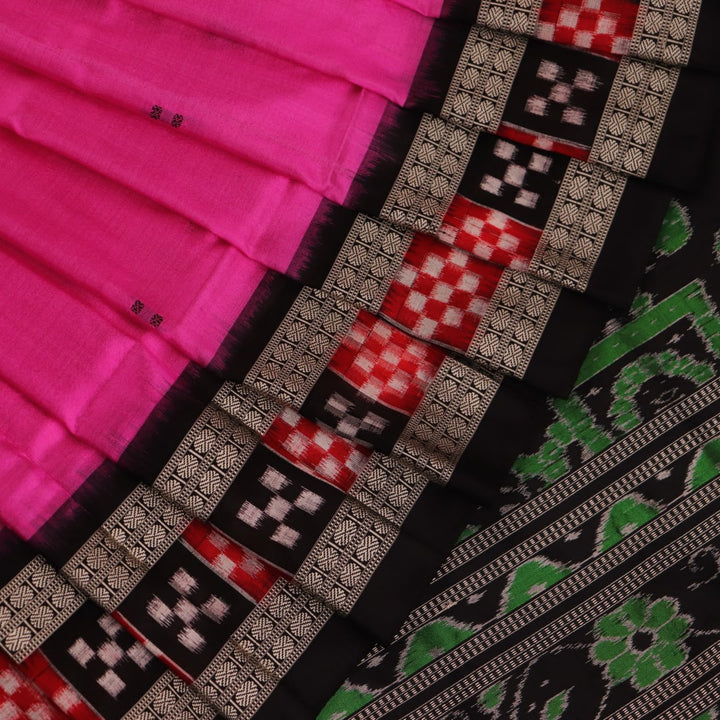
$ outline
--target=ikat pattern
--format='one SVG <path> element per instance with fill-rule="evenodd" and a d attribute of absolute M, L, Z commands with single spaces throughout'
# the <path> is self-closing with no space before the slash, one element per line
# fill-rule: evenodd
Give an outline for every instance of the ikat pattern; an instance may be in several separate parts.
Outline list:
<path fill-rule="evenodd" d="M 412 412 L 420 402 L 425 390 L 437 371 L 444 357 L 444 353 L 431 345 L 416 340 L 382 320 L 362 311 L 328 364 L 329 369 L 337 373 L 369 399 L 406 412 Z"/>
<path fill-rule="evenodd" d="M 163 648 L 163 652 L 190 677 L 196 677 L 217 654 L 227 638 L 232 634 L 255 605 L 203 563 L 184 543 L 175 543 L 149 570 L 118 609 L 121 616 L 139 633 L 155 646 Z"/>
<path fill-rule="evenodd" d="M 526 373 L 563 287 L 585 291 L 626 185 L 623 173 L 646 176 L 680 71 L 634 58 L 617 63 L 603 56 L 629 53 L 669 63 L 687 63 L 697 20 L 697 2 L 672 0 L 482 0 L 439 118 L 425 115 L 379 219 L 358 215 L 321 289 L 302 288 L 243 382 L 223 384 L 153 483 L 136 487 L 61 568 L 36 558 L 0 591 L 0 647 L 19 667 L 0 657 L 0 715 L 5 719 L 61 720 L 62 712 L 76 720 L 213 720 L 217 715 L 250 719 L 336 614 L 373 627 L 356 605 L 391 552 L 420 541 L 402 528 L 429 483 L 450 483 L 497 394 Z M 644 713 L 654 711 L 673 696 L 668 685 L 697 683 L 712 665 L 711 644 L 720 640 L 698 608 L 698 589 L 716 588 L 720 573 L 714 481 L 719 468 L 708 419 L 663 456 L 662 472 L 602 478 L 605 489 L 559 518 L 545 518 L 559 503 L 538 510 L 543 527 L 520 543 L 494 526 L 484 518 L 473 536 L 487 554 L 470 581 L 460 577 L 412 614 L 388 651 L 373 653 L 362 671 L 392 669 L 385 685 L 360 682 L 345 690 L 360 718 L 380 718 L 462 667 L 468 674 L 408 712 L 407 718 L 453 717 L 570 720 L 595 702 L 619 716 L 641 690 Z M 573 396 L 557 428 L 577 427 L 565 448 L 522 458 L 515 470 L 519 485 L 496 489 L 508 501 L 497 517 L 511 517 L 539 488 L 523 482 L 535 472 L 550 486 L 584 441 L 583 462 L 617 439 L 598 430 L 585 406 Z M 606 414 L 617 431 L 643 424 L 642 393 L 657 366 L 678 382 L 701 383 L 715 368 L 670 350 L 628 363 L 613 384 Z M 495 643 L 548 619 L 548 625 L 494 656 Z M 518 37 L 530 34 L 591 51 L 583 53 Z M 632 562 L 654 543 L 659 546 L 642 570 Z M 689 709 L 710 707 L 699 687 Z M 34 695 L 19 683 L 23 672 L 40 689 Z M 580 600 L 564 614 L 554 611 L 576 595 Z M 175 127 L 191 116 L 172 115 Z M 611 574 L 625 563 L 627 575 Z M 136 300 L 135 314 L 148 311 Z"/>
<path fill-rule="evenodd" d="M 360 424 L 345 428 L 341 438 L 333 432 L 326 430 L 289 408 L 285 408 L 276 419 L 264 437 L 264 442 L 268 447 L 306 471 L 344 490 L 351 486 L 367 459 L 369 453 L 365 448 L 350 441 L 348 437 L 355 437 L 360 429 Z M 331 413 L 341 417 L 347 414 L 347 409 L 339 396 L 333 396 L 327 400 L 331 405 Z M 370 416 L 364 421 L 370 424 L 381 422 L 379 418 L 375 420 Z M 378 429 L 382 430 L 382 423 Z"/>
<path fill-rule="evenodd" d="M 146 693 L 165 671 L 162 663 L 112 617 L 87 602 L 70 620 L 43 645 L 42 652 L 52 665 L 68 680 L 89 705 L 97 709 L 105 716 L 111 711 L 110 717 L 121 718 L 139 698 Z"/>
<path fill-rule="evenodd" d="M 453 245 L 480 259 L 499 265 L 519 270 L 526 270 L 542 234 L 538 229 L 519 222 L 500 211 L 487 208 L 476 204 L 461 196 L 456 196 L 438 234 L 439 239 L 448 244 Z"/>
<path fill-rule="evenodd" d="M 392 711 L 414 719 L 440 717 L 466 720 L 607 718 L 621 720 L 713 717 L 720 660 L 720 631 L 706 595 L 717 590 L 720 577 L 720 525 L 718 499 L 720 408 L 720 314 L 718 310 L 718 265 L 710 239 L 719 223 L 712 186 L 698 204 L 705 225 L 701 234 L 686 203 L 672 205 L 656 247 L 655 256 L 631 313 L 607 324 L 603 339 L 592 348 L 571 397 L 552 401 L 548 430 L 530 454 L 519 458 L 491 513 L 482 508 L 432 585 L 429 599 L 412 613 L 393 643 L 370 653 L 321 714 L 320 718 L 380 718 Z M 501 617 L 512 627 L 512 651 L 497 650 Z M 485 637 L 487 651 L 471 643 Z M 573 602 L 559 605 L 570 593 L 578 593 Z M 619 569 L 615 558 L 628 558 Z"/>
<path fill-rule="evenodd" d="M 249 549 L 262 554 L 269 561 L 290 572 L 295 571 L 342 500 L 343 494 L 339 489 L 303 471 L 262 445 L 249 460 L 210 517 L 211 524 Z"/>
<path fill-rule="evenodd" d="M 419 338 L 462 350 L 467 349 L 501 275 L 500 268 L 487 264 L 458 249 L 442 244 L 427 236 L 418 236 L 411 246 L 380 310 L 383 315 L 397 323 Z"/>
<path fill-rule="evenodd" d="M 518 73 L 518 79 L 510 93 L 503 123 L 583 148 L 590 148 L 594 140 L 599 120 L 608 97 L 617 68 L 616 63 L 598 56 L 554 45 L 544 45 L 540 43 L 530 43 Z"/>
<path fill-rule="evenodd" d="M 545 41 L 554 42 L 604 54 L 621 56 L 629 53 L 639 6 L 638 0 L 546 0 L 542 4 L 535 36 Z"/>

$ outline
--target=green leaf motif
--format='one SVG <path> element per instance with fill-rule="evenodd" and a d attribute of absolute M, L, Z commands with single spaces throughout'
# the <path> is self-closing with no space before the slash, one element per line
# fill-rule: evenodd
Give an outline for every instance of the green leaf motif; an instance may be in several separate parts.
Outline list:
<path fill-rule="evenodd" d="M 515 572 L 508 588 L 505 608 L 505 612 L 510 612 L 522 605 L 544 590 L 550 587 L 569 575 L 573 572 L 568 568 L 544 559 L 538 558 L 529 561 L 520 566 Z"/>
<path fill-rule="evenodd" d="M 696 490 L 715 478 L 720 474 L 720 439 L 715 439 L 706 444 L 699 452 L 695 459 L 690 472 L 690 484 L 692 491 Z"/>
<path fill-rule="evenodd" d="M 673 254 L 686 245 L 692 234 L 692 227 L 690 221 L 688 210 L 674 199 L 670 204 L 663 221 L 660 233 L 655 245 L 655 249 L 658 254 L 666 256 Z"/>
<path fill-rule="evenodd" d="M 479 699 L 479 703 L 486 711 L 491 711 L 497 708 L 502 702 L 504 694 L 504 688 L 503 683 L 497 683 L 481 693 Z"/>
<path fill-rule="evenodd" d="M 446 621 L 439 620 L 431 623 L 419 629 L 412 637 L 409 643 L 403 665 L 403 672 L 406 676 L 410 676 L 431 662 L 437 657 L 452 649 L 466 640 L 474 634 L 471 629 L 461 627 Z"/>
<path fill-rule="evenodd" d="M 644 525 L 658 515 L 658 510 L 651 505 L 631 496 L 618 501 L 610 510 L 604 524 L 602 532 L 602 538 L 601 551 L 604 552 L 611 548 L 633 531 Z"/>
<path fill-rule="evenodd" d="M 563 691 L 552 698 L 546 703 L 545 710 L 545 716 L 546 720 L 557 720 L 561 718 L 568 705 L 568 697 L 569 691 Z"/>
<path fill-rule="evenodd" d="M 348 717 L 371 701 L 374 697 L 373 693 L 355 688 L 349 687 L 341 687 L 326 704 L 318 716 L 316 720 L 342 720 Z"/>

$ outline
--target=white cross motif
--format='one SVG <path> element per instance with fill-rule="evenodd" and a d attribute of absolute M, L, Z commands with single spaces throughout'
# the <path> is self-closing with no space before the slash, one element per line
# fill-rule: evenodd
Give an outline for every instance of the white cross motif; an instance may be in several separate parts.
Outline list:
<path fill-rule="evenodd" d="M 199 605 L 193 602 L 193 597 L 197 595 L 199 584 L 197 580 L 183 568 L 179 567 L 170 579 L 169 584 L 178 594 L 177 602 L 171 607 L 155 594 L 147 604 L 147 611 L 150 617 L 162 627 L 168 629 L 179 621 L 181 628 L 177 635 L 178 642 L 193 653 L 200 653 L 206 645 L 206 639 L 197 629 L 198 621 L 204 617 L 218 624 L 222 622 L 228 614 L 230 610 L 229 604 L 214 594 Z"/>
<path fill-rule="evenodd" d="M 300 533 L 288 524 L 290 514 L 297 510 L 310 515 L 315 515 L 325 502 L 320 495 L 305 488 L 301 488 L 299 492 L 295 492 L 294 483 L 281 472 L 275 468 L 267 467 L 260 479 L 260 483 L 273 493 L 265 508 L 260 508 L 248 499 L 241 506 L 237 514 L 237 518 L 254 529 L 259 529 L 261 525 L 271 523 L 274 531 L 269 539 L 289 549 L 294 548 L 300 538 Z M 294 498 L 290 499 L 286 496 L 295 494 Z"/>
<path fill-rule="evenodd" d="M 534 94 L 527 99 L 524 110 L 533 115 L 543 117 L 549 117 L 551 104 L 563 105 L 560 122 L 575 126 L 584 126 L 586 117 L 586 111 L 574 103 L 581 92 L 590 93 L 600 86 L 599 78 L 593 73 L 587 70 L 580 69 L 576 71 L 572 81 L 567 81 L 565 71 L 558 63 L 545 59 L 540 62 L 536 74 L 537 78 L 551 83 L 550 91 L 546 96 Z"/>
<path fill-rule="evenodd" d="M 121 647 L 116 638 L 123 628 L 112 617 L 105 615 L 98 619 L 98 623 L 105 632 L 107 638 L 98 648 L 93 648 L 84 638 L 80 637 L 68 648 L 69 655 L 86 670 L 91 663 L 96 666 L 99 662 L 101 669 L 96 682 L 115 700 L 125 688 L 126 684 L 118 673 L 122 664 L 128 662 L 132 662 L 139 668 L 144 670 L 153 657 L 140 642 L 135 641 L 127 648 Z"/>

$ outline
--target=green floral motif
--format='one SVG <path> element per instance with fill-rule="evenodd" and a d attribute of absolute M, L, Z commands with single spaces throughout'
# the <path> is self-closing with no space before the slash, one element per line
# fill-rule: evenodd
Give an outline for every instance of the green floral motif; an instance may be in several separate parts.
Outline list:
<path fill-rule="evenodd" d="M 683 664 L 687 658 L 687 649 L 682 641 L 686 635 L 690 622 L 687 616 L 679 615 L 677 601 L 669 598 L 662 598 L 655 601 L 643 596 L 637 596 L 628 600 L 617 610 L 601 618 L 594 627 L 598 640 L 592 648 L 593 657 L 606 667 L 607 674 L 615 685 L 629 679 L 637 689 L 649 687 L 669 672 Z"/>

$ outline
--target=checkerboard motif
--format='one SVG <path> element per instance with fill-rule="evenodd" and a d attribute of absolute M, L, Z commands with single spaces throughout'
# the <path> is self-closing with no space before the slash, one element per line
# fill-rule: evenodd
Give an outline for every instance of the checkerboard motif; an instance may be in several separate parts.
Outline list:
<path fill-rule="evenodd" d="M 56 671 L 41 652 L 35 652 L 20 664 L 20 668 L 57 708 L 67 717 L 77 720 L 99 720 L 99 716 L 92 710 L 69 682 Z"/>
<path fill-rule="evenodd" d="M 87 602 L 42 645 L 40 651 L 53 667 L 72 687 L 53 686 L 51 698 L 60 708 L 75 708 L 78 699 L 71 693 L 74 689 L 88 705 L 104 718 L 111 720 L 122 718 L 140 699 L 164 672 L 165 667 L 138 639 L 121 625 L 116 618 L 103 612 L 99 606 Z M 51 675 L 48 684 L 54 684 Z"/>
<path fill-rule="evenodd" d="M 542 230 L 517 221 L 500 211 L 485 207 L 472 202 L 466 198 L 456 195 L 444 219 L 437 238 L 448 244 L 453 245 L 483 260 L 518 270 L 526 270 L 542 234 Z"/>
<path fill-rule="evenodd" d="M 62 712 L 51 704 L 38 690 L 10 659 L 0 653 L 0 719 L 5 720 L 61 720 L 65 717 Z"/>
<path fill-rule="evenodd" d="M 637 17 L 639 5 L 638 0 L 545 0 L 540 8 L 536 36 L 543 40 L 563 44 L 610 55 L 622 56 L 628 53 Z"/>
<path fill-rule="evenodd" d="M 263 437 L 263 442 L 271 449 L 303 470 L 344 490 L 349 489 L 364 466 L 370 454 L 368 449 L 319 425 L 304 417 L 291 408 L 284 408 Z"/>
<path fill-rule="evenodd" d="M 502 128 L 512 128 L 534 135 L 543 137 L 543 145 L 565 153 L 574 146 L 573 156 L 586 158 L 588 149 L 592 146 L 618 67 L 618 62 L 602 56 L 558 45 L 530 41 L 509 95 L 502 121 Z M 520 142 L 526 142 L 526 137 L 519 137 Z"/>
<path fill-rule="evenodd" d="M 461 350 L 467 349 L 502 273 L 502 269 L 473 257 L 465 252 L 446 245 L 428 236 L 417 235 L 411 245 L 381 307 L 381 314 L 396 322 L 418 337 Z"/>
<path fill-rule="evenodd" d="M 187 543 L 224 578 L 232 582 L 256 602 L 262 598 L 283 573 L 256 554 L 239 546 L 207 525 L 195 519 L 183 533 L 183 540 Z"/>
<path fill-rule="evenodd" d="M 186 542 L 181 539 L 176 541 L 161 555 L 117 609 L 117 616 L 138 636 L 162 649 L 163 655 L 175 665 L 176 672 L 188 679 L 197 677 L 217 653 L 229 637 L 253 608 L 255 604 L 199 557 Z"/>
<path fill-rule="evenodd" d="M 154 658 L 142 644 L 124 632 L 118 622 L 108 615 L 102 615 L 97 622 L 107 637 L 100 643 L 86 640 L 81 634 L 66 651 L 85 671 L 94 668 L 97 684 L 115 700 L 127 687 L 127 683 L 121 676 L 122 665 L 129 663 L 144 671 Z"/>
<path fill-rule="evenodd" d="M 369 399 L 409 414 L 415 410 L 445 357 L 445 353 L 437 348 L 415 339 L 381 319 L 362 310 L 328 364 L 330 368 Z"/>
<path fill-rule="evenodd" d="M 345 493 L 333 485 L 303 470 L 294 462 L 288 461 L 266 445 L 261 444 L 254 451 L 209 518 L 209 522 L 230 538 L 291 575 L 297 570 L 345 497 Z M 261 584 L 270 581 L 269 571 L 261 571 Z M 293 432 L 293 427 L 289 425 L 283 432 Z"/>
<path fill-rule="evenodd" d="M 540 229 L 544 227 L 549 217 L 569 162 L 563 155 L 551 154 L 502 138 L 488 135 L 479 138 L 476 150 L 458 190 L 458 195 L 478 205 L 498 211 L 493 218 L 496 227 L 500 229 L 507 225 L 507 218 Z M 452 215 L 453 211 L 461 200 L 456 199 L 446 215 Z M 518 231 L 519 227 L 510 227 L 508 232 Z"/>

